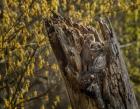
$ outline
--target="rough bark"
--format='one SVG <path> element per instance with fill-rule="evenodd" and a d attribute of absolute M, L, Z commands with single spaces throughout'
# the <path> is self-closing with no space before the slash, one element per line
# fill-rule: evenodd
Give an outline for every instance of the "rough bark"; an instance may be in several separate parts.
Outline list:
<path fill-rule="evenodd" d="M 64 80 L 66 85 L 67 90 L 71 103 L 73 109 L 138 109 L 137 104 L 134 93 L 132 89 L 125 64 L 117 41 L 114 33 L 109 23 L 104 21 L 100 19 L 99 23 L 102 34 L 103 35 L 99 35 L 95 28 L 88 26 L 84 26 L 73 22 L 69 19 L 64 18 L 54 13 L 53 17 L 45 22 L 46 28 L 51 45 L 57 60 Z"/>

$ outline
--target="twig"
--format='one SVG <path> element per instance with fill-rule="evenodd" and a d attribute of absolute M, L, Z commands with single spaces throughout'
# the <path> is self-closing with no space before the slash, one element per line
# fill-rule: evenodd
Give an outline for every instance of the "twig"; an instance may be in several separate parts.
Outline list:
<path fill-rule="evenodd" d="M 26 64 L 26 68 L 23 70 L 25 70 L 21 75 L 16 88 L 15 92 L 12 97 L 11 102 L 12 104 L 13 100 L 14 100 L 13 107 L 13 109 L 15 108 L 16 99 L 13 98 L 17 98 L 15 97 L 17 93 L 21 82 L 23 77 L 24 77 L 26 70 L 27 67 L 30 63 L 32 59 L 35 54 L 36 51 L 38 47 L 36 47 L 31 57 L 32 58 L 28 57 L 29 59 L 28 63 Z"/>
<path fill-rule="evenodd" d="M 25 100 L 21 102 L 16 105 L 18 107 L 20 107 L 21 104 L 24 103 L 32 101 L 37 99 L 41 99 L 40 98 L 45 96 L 48 92 L 48 90 L 42 94 L 39 95 L 35 97 L 33 97 L 29 99 Z"/>
<path fill-rule="evenodd" d="M 124 48 L 128 47 L 137 43 L 139 41 L 134 41 L 129 43 L 121 45 L 120 44 L 120 48 Z"/>

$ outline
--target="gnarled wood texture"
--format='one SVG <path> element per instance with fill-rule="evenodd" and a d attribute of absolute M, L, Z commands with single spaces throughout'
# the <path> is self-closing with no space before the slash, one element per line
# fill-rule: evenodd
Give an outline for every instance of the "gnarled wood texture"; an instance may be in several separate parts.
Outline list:
<path fill-rule="evenodd" d="M 54 13 L 53 17 L 45 22 L 46 28 L 51 45 L 61 70 L 66 86 L 67 90 L 71 103 L 73 109 L 138 109 L 136 100 L 129 80 L 128 73 L 126 69 L 118 43 L 111 27 L 109 23 L 101 19 L 99 20 L 100 28 L 102 32 L 102 36 L 99 36 L 99 35 L 95 28 L 88 26 L 84 26 L 73 22 L 69 19 L 64 18 L 59 15 L 55 14 Z"/>

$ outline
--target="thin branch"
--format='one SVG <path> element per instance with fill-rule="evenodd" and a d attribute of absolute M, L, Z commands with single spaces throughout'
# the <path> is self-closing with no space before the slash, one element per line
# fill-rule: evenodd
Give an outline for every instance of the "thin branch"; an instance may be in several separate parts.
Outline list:
<path fill-rule="evenodd" d="M 120 48 L 125 48 L 133 45 L 137 43 L 139 41 L 134 41 L 126 44 L 120 45 Z"/>
<path fill-rule="evenodd" d="M 19 31 L 26 27 L 27 29 L 30 25 L 31 27 L 35 22 L 43 20 L 44 19 L 40 16 L 36 16 L 32 18 L 34 19 L 33 20 L 24 25 L 16 30 L 10 35 L 9 35 L 7 39 L 4 40 L 4 42 L 7 42 L 9 43 L 17 36 L 13 34 L 20 32 Z"/>
<path fill-rule="evenodd" d="M 15 92 L 12 97 L 11 102 L 13 102 L 13 100 L 14 100 L 14 103 L 13 103 L 13 109 L 15 108 L 15 103 L 16 103 L 16 97 L 15 97 L 19 89 L 20 84 L 24 76 L 27 69 L 26 69 L 28 65 L 29 65 L 32 59 L 35 54 L 35 53 L 38 47 L 36 47 L 31 57 L 28 57 L 29 58 L 29 61 L 27 62 L 27 64 L 26 64 L 26 68 L 24 69 L 24 72 L 22 73 L 18 82 Z M 15 99 L 14 99 L 15 98 Z"/>
<path fill-rule="evenodd" d="M 21 81 L 25 74 L 27 66 L 29 65 L 37 50 L 39 46 L 37 46 L 34 51 L 31 57 L 31 59 L 29 56 L 30 59 L 26 65 L 25 71 L 24 71 L 19 80 L 17 85 L 15 93 L 13 95 L 11 102 L 14 100 L 14 102 L 13 106 L 15 106 L 16 102 L 16 99 L 14 99 L 19 89 L 19 88 Z M 45 38 L 43 39 L 41 39 L 43 40 L 39 42 L 41 42 L 45 41 L 46 38 Z"/>
<path fill-rule="evenodd" d="M 41 99 L 40 98 L 45 96 L 48 92 L 48 89 L 47 91 L 35 97 L 33 97 L 29 99 L 23 101 L 17 104 L 16 107 L 20 107 L 21 104 L 24 103 L 32 101 L 37 99 Z"/>

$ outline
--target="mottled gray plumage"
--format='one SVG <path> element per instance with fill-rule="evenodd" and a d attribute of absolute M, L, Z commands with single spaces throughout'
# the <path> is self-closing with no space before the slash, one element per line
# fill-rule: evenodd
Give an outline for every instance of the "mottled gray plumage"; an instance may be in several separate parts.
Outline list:
<path fill-rule="evenodd" d="M 106 56 L 103 54 L 101 54 L 95 58 L 93 62 L 93 64 L 91 68 L 94 73 L 96 72 L 100 72 L 102 70 L 106 67 Z"/>

